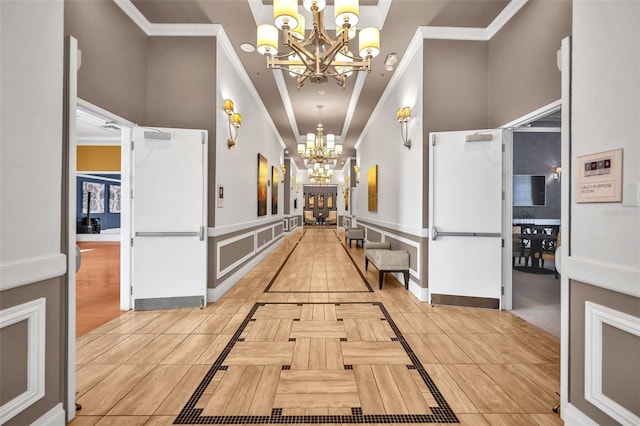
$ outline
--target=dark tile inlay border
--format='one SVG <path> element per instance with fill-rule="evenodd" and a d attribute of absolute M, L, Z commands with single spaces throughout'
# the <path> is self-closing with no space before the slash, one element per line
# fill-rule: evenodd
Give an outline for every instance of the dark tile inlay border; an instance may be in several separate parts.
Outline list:
<path fill-rule="evenodd" d="M 271 288 L 277 279 L 282 270 L 285 266 L 303 238 L 306 231 L 303 231 L 303 234 L 293 247 L 268 284 L 263 291 L 265 293 L 302 293 L 306 294 L 313 293 L 353 293 L 374 292 L 372 287 L 364 275 L 357 266 L 355 261 L 347 249 L 342 243 L 336 231 L 334 231 L 334 234 L 352 262 L 354 267 L 361 278 L 367 289 L 363 290 L 335 291 L 290 291 L 292 290 L 283 291 L 271 290 Z"/>
<path fill-rule="evenodd" d="M 270 416 L 206 416 L 202 415 L 203 408 L 195 408 L 217 371 L 226 369 L 223 363 L 233 347 L 239 340 L 241 335 L 259 307 L 270 305 L 297 305 L 293 303 L 269 303 L 261 302 L 254 305 L 232 337 L 229 342 L 213 364 L 173 423 L 178 424 L 292 424 L 306 423 L 313 424 L 327 423 L 331 424 L 344 423 L 348 424 L 381 423 L 387 424 L 392 423 L 459 423 L 458 419 L 433 381 L 390 316 L 384 305 L 380 302 L 350 302 L 341 304 L 369 304 L 378 306 L 412 363 L 408 368 L 416 369 L 438 405 L 434 407 L 430 407 L 431 413 L 419 414 L 384 414 L 366 415 L 353 413 L 361 413 L 361 407 L 353 407 L 351 415 L 282 416 L 282 409 L 273 408 Z M 328 303 L 307 303 L 325 305 Z M 345 370 L 352 366 L 345 365 Z"/>

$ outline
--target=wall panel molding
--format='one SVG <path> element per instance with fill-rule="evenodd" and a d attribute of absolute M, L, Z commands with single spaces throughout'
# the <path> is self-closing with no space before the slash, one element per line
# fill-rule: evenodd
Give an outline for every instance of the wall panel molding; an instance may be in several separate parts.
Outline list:
<path fill-rule="evenodd" d="M 282 227 L 282 222 L 278 221 L 265 226 L 251 230 L 235 236 L 217 241 L 215 249 L 216 257 L 216 279 L 220 279 L 239 266 L 266 249 L 267 247 L 271 247 L 274 240 L 282 240 L 284 233 L 280 233 L 276 235 L 276 228 Z M 237 260 L 230 265 L 221 270 L 221 250 L 226 246 L 246 238 L 253 238 L 253 250 L 247 253 L 242 257 Z M 258 241 L 260 234 L 266 231 L 271 231 L 271 237 L 261 243 Z"/>
<path fill-rule="evenodd" d="M 621 265 L 606 263 L 594 259 L 582 258 L 574 256 L 569 256 L 566 260 L 562 262 L 562 273 L 567 275 L 571 279 L 611 290 L 636 297 L 640 297 L 640 270 L 628 268 Z"/>
<path fill-rule="evenodd" d="M 53 278 L 59 277 L 65 274 L 67 269 L 67 258 L 65 254 L 59 253 L 47 256 L 23 259 L 9 263 L 2 264 L 0 267 L 0 291 L 33 283 L 42 281 Z"/>
<path fill-rule="evenodd" d="M 239 269 L 228 277 L 223 283 L 216 287 L 207 289 L 207 300 L 210 302 L 216 302 L 229 290 L 249 272 L 259 264 L 264 258 L 270 254 L 272 250 L 264 250 Z M 268 246 L 274 249 L 280 244 L 282 243 L 283 239 L 281 239 Z"/>
<path fill-rule="evenodd" d="M 604 394 L 602 389 L 603 377 L 603 324 L 607 324 L 628 333 L 640 337 L 640 318 L 588 301 L 585 304 L 585 399 L 614 419 L 622 424 L 640 424 L 640 418 L 633 413 Z"/>
<path fill-rule="evenodd" d="M 4 328 L 24 320 L 28 320 L 28 333 L 27 340 L 28 348 L 27 371 L 27 390 L 6 403 L 0 407 L 0 424 L 3 424 L 45 396 L 45 353 L 46 337 L 45 333 L 46 319 L 46 298 L 41 298 L 5 309 L 0 311 L 0 328 Z"/>
<path fill-rule="evenodd" d="M 246 230 L 246 229 L 268 225 L 279 224 L 281 219 L 276 219 L 275 222 L 273 216 L 265 219 L 246 222 L 237 223 L 230 225 L 225 226 L 209 227 L 207 230 L 207 237 L 213 237 L 222 236 L 231 233 Z"/>

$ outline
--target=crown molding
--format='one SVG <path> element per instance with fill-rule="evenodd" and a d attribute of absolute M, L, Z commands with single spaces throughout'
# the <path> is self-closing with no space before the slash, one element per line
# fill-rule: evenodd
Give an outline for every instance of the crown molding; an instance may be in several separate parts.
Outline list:
<path fill-rule="evenodd" d="M 492 38 L 513 18 L 528 1 L 529 0 L 511 0 L 498 16 L 492 21 L 486 29 L 488 38 L 486 39 L 489 40 Z"/>
<path fill-rule="evenodd" d="M 135 6 L 130 0 L 113 0 L 116 4 L 146 35 L 150 35 L 151 29 L 151 24 L 146 18 Z"/>
<path fill-rule="evenodd" d="M 496 18 L 485 28 L 449 27 L 441 27 L 425 26 L 419 27 L 402 57 L 394 73 L 372 113 L 370 117 L 374 117 L 378 111 L 380 105 L 384 104 L 387 99 L 393 91 L 402 77 L 411 61 L 422 45 L 425 39 L 456 40 L 479 41 L 488 41 L 507 24 L 514 15 L 529 1 L 527 0 L 512 0 Z M 371 119 L 364 128 L 354 147 L 358 150 L 371 124 Z"/>
<path fill-rule="evenodd" d="M 272 130 L 282 149 L 286 149 L 286 145 L 284 142 L 265 106 L 260 97 L 255 87 L 251 81 L 247 73 L 240 60 L 223 28 L 220 24 L 211 24 L 216 26 L 216 31 L 215 35 L 219 46 L 221 46 L 238 74 L 238 76 L 245 86 L 250 95 L 264 116 L 265 119 L 269 126 Z"/>
<path fill-rule="evenodd" d="M 153 36 L 184 36 L 188 37 L 209 36 L 209 37 L 217 35 L 218 31 L 217 27 L 220 24 L 150 24 L 150 31 L 146 35 Z"/>
<path fill-rule="evenodd" d="M 419 27 L 398 64 L 397 67 L 379 100 L 370 117 L 375 117 L 382 105 L 384 105 L 395 89 L 401 78 L 402 78 L 414 56 L 422 45 L 423 41 L 426 37 L 426 34 L 429 27 Z M 368 120 L 359 137 L 354 147 L 357 151 L 364 139 L 363 137 L 368 131 L 374 120 Z"/>
<path fill-rule="evenodd" d="M 275 125 L 249 77 L 223 28 L 220 24 L 153 24 L 148 21 L 130 0 L 113 0 L 134 23 L 148 36 L 176 36 L 195 37 L 202 36 L 215 37 L 219 46 L 222 47 L 244 85 L 260 109 L 282 148 L 287 148 Z"/>

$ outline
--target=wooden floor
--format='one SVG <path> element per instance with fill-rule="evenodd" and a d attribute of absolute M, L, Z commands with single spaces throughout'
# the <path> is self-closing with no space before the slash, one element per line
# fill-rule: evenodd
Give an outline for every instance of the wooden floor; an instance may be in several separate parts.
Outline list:
<path fill-rule="evenodd" d="M 81 265 L 76 275 L 76 336 L 79 337 L 124 313 L 120 308 L 120 242 L 101 242 L 77 242 L 81 252 Z"/>
<path fill-rule="evenodd" d="M 551 408 L 559 403 L 559 341 L 508 312 L 433 306 L 420 302 L 394 278 L 386 273 L 383 291 L 377 290 L 377 272 L 374 267 L 365 272 L 362 248 L 345 248 L 342 232 L 328 229 L 312 229 L 293 233 L 217 302 L 201 308 L 165 311 L 128 312 L 77 339 L 77 402 L 83 406 L 71 425 L 270 424 L 436 424 L 459 423 L 467 425 L 550 425 L 563 424 Z"/>

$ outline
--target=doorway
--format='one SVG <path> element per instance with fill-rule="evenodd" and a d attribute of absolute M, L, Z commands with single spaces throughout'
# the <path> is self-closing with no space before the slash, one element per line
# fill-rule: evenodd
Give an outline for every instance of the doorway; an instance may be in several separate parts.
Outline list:
<path fill-rule="evenodd" d="M 76 144 L 69 162 L 70 166 L 70 180 L 75 180 L 75 209 L 69 209 L 76 226 L 76 244 L 79 249 L 81 262 L 76 273 L 76 338 L 81 336 L 124 313 L 121 306 L 121 261 L 122 220 L 127 216 L 123 211 L 122 196 L 122 178 L 123 174 L 121 157 L 122 145 L 122 132 L 121 127 L 126 125 L 124 121 L 102 111 L 97 107 L 79 100 L 76 112 Z"/>
<path fill-rule="evenodd" d="M 512 148 L 512 245 L 512 313 L 560 339 L 560 279 L 555 267 L 555 250 L 561 242 L 561 207 L 560 182 L 562 178 L 561 163 L 561 111 L 559 105 L 546 112 L 513 128 Z"/>

